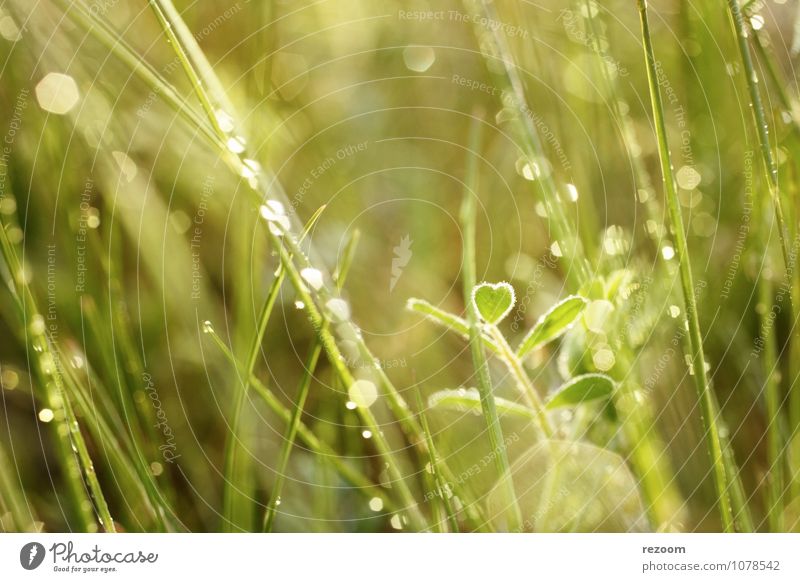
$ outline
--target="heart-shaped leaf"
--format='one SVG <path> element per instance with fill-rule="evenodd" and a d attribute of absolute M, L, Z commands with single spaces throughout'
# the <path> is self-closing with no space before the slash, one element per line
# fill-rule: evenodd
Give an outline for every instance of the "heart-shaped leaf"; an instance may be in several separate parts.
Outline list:
<path fill-rule="evenodd" d="M 517 351 L 517 355 L 522 358 L 532 351 L 559 337 L 565 333 L 586 308 L 587 302 L 583 297 L 575 295 L 566 298 L 558 303 L 539 318 L 537 322 L 521 343 Z"/>
<path fill-rule="evenodd" d="M 515 302 L 515 295 L 513 287 L 508 282 L 502 282 L 494 284 L 484 282 L 475 286 L 472 293 L 472 301 L 474 306 L 482 320 L 490 324 L 496 324 L 503 320 L 508 314 L 512 308 Z"/>
<path fill-rule="evenodd" d="M 549 409 L 576 405 L 594 400 L 609 397 L 613 392 L 616 385 L 615 381 L 607 375 L 594 373 L 590 373 L 575 377 L 561 386 L 547 401 L 545 406 Z"/>

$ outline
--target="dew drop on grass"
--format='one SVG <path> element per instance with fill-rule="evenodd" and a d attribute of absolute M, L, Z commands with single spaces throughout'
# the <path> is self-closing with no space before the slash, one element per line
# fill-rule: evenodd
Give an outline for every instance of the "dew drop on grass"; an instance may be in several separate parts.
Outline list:
<path fill-rule="evenodd" d="M 163 465 L 160 463 L 155 461 L 150 463 L 150 467 L 151 473 L 154 476 L 160 476 L 163 472 Z"/>
<path fill-rule="evenodd" d="M 338 298 L 334 298 L 329 300 L 326 304 L 327 309 L 336 320 L 341 321 L 345 321 L 349 320 L 351 314 L 349 305 L 345 300 Z"/>
<path fill-rule="evenodd" d="M 680 308 L 676 305 L 671 305 L 668 310 L 670 317 L 675 318 L 679 316 L 681 312 Z"/>
<path fill-rule="evenodd" d="M 44 408 L 39 411 L 38 416 L 39 420 L 44 423 L 50 423 L 54 418 L 54 413 L 52 409 L 48 408 Z"/>
<path fill-rule="evenodd" d="M 294 305 L 296 309 L 301 310 L 305 308 L 305 304 L 303 301 L 299 300 L 298 300 L 294 302 Z"/>
<path fill-rule="evenodd" d="M 756 15 L 751 16 L 750 21 L 751 26 L 755 30 L 761 30 L 765 23 L 764 17 L 759 14 L 754 14 Z"/>
<path fill-rule="evenodd" d="M 202 331 L 207 334 L 209 333 L 213 333 L 214 329 L 212 323 L 208 320 L 207 320 L 203 322 Z"/>
<path fill-rule="evenodd" d="M 559 241 L 555 241 L 551 244 L 550 249 L 552 254 L 557 257 L 562 257 L 562 251 L 558 242 Z"/>
<path fill-rule="evenodd" d="M 345 405 L 345 407 L 349 410 L 354 410 L 357 408 L 357 404 L 351 400 L 348 400 Z"/>
<path fill-rule="evenodd" d="M 243 153 L 245 150 L 245 142 L 244 138 L 238 136 L 229 138 L 226 143 L 227 147 L 232 153 L 237 154 Z"/>
<path fill-rule="evenodd" d="M 422 73 L 426 71 L 434 64 L 436 57 L 434 49 L 430 47 L 414 46 L 409 46 L 404 49 L 403 54 L 403 59 L 406 66 L 409 70 Z"/>
<path fill-rule="evenodd" d="M 566 185 L 567 191 L 569 198 L 572 202 L 577 202 L 579 195 L 577 188 L 574 184 L 568 183 Z"/>
<path fill-rule="evenodd" d="M 525 179 L 532 182 L 542 175 L 540 167 L 537 163 L 525 158 L 520 158 L 516 164 L 516 168 L 519 174 Z"/>
<path fill-rule="evenodd" d="M 374 383 L 368 380 L 361 379 L 354 382 L 348 389 L 348 395 L 351 401 L 361 408 L 369 408 L 377 400 L 378 392 Z"/>
<path fill-rule="evenodd" d="M 673 247 L 669 245 L 664 245 L 661 250 L 662 257 L 668 261 L 673 259 L 675 255 L 675 251 Z"/>
<path fill-rule="evenodd" d="M 302 279 L 315 290 L 320 290 L 323 285 L 323 276 L 320 270 L 315 268 L 307 267 L 302 269 L 300 273 Z"/>
<path fill-rule="evenodd" d="M 399 515 L 394 515 L 390 520 L 390 524 L 393 529 L 398 530 L 402 530 L 402 527 L 403 528 L 401 519 Z"/>
<path fill-rule="evenodd" d="M 384 506 L 383 500 L 378 497 L 372 497 L 369 502 L 369 507 L 372 511 L 377 512 L 381 511 Z"/>
<path fill-rule="evenodd" d="M 46 330 L 44 318 L 40 314 L 36 314 L 32 316 L 29 326 L 30 333 L 34 336 L 39 336 L 43 334 Z"/>
<path fill-rule="evenodd" d="M 362 433 L 362 437 L 365 439 L 370 439 L 372 436 L 372 432 L 369 430 L 363 430 Z"/>
<path fill-rule="evenodd" d="M 220 129 L 227 133 L 231 132 L 234 128 L 234 120 L 232 116 L 222 109 L 218 109 L 215 113 L 215 116 Z"/>

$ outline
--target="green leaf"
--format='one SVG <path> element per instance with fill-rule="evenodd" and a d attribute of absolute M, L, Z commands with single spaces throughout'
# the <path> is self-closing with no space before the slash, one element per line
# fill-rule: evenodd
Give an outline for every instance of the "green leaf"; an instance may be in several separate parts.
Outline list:
<path fill-rule="evenodd" d="M 508 282 L 502 282 L 494 284 L 483 282 L 474 287 L 472 293 L 472 300 L 475 307 L 482 320 L 490 324 L 496 324 L 503 320 L 508 314 L 512 308 L 515 302 L 515 295 L 513 287 Z"/>
<path fill-rule="evenodd" d="M 616 385 L 615 381 L 607 375 L 594 373 L 590 373 L 575 377 L 561 386 L 547 401 L 545 405 L 547 409 L 578 405 L 589 401 L 609 397 L 613 392 Z"/>
<path fill-rule="evenodd" d="M 431 395 L 427 401 L 430 408 L 440 407 L 454 410 L 471 412 L 477 415 L 483 414 L 479 394 L 475 388 L 463 389 L 453 390 L 442 390 Z M 497 410 L 500 415 L 508 414 L 528 420 L 538 420 L 535 411 L 523 405 L 501 398 L 494 397 Z"/>
<path fill-rule="evenodd" d="M 535 325 L 522 341 L 517 351 L 518 357 L 522 358 L 532 351 L 561 336 L 567 331 L 584 310 L 588 302 L 583 297 L 572 295 L 559 302 L 539 318 Z"/>

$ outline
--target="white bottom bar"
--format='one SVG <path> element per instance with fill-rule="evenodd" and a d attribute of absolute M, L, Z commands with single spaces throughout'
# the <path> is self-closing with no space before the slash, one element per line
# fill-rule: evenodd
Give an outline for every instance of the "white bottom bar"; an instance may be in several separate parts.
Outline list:
<path fill-rule="evenodd" d="M 0 580 L 98 579 L 119 581 L 164 580 L 169 576 L 202 575 L 202 580 L 214 580 L 216 576 L 255 576 L 265 580 L 315 580 L 351 582 L 358 579 L 402 582 L 516 580 L 577 580 L 579 576 L 594 580 L 718 580 L 726 582 L 740 580 L 800 581 L 800 534 L 450 534 L 115 534 L 4 534 L 0 536 Z"/>

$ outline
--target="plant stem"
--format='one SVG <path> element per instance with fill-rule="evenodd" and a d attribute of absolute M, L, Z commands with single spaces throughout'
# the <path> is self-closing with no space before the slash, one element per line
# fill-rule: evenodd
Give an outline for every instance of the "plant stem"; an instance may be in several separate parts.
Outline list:
<path fill-rule="evenodd" d="M 535 387 L 525 371 L 523 366 L 503 335 L 496 325 L 488 325 L 489 332 L 500 349 L 500 358 L 506 365 L 520 392 L 526 400 L 526 404 L 534 411 L 537 419 L 538 429 L 545 438 L 553 438 L 553 429 L 547 417 L 544 405 Z"/>
<path fill-rule="evenodd" d="M 689 331 L 689 345 L 691 352 L 691 362 L 701 407 L 705 432 L 705 439 L 711 459 L 723 529 L 727 532 L 735 531 L 727 480 L 727 474 L 715 409 L 714 398 L 708 378 L 690 261 L 669 148 L 657 70 L 658 65 L 654 55 L 648 20 L 646 0 L 637 0 L 639 12 L 651 103 L 655 124 L 662 175 L 671 225 L 674 236 Z"/>

